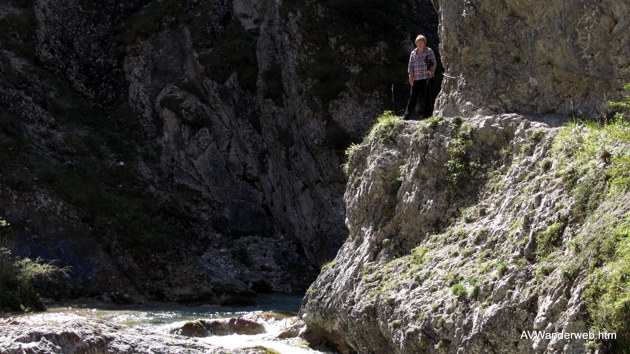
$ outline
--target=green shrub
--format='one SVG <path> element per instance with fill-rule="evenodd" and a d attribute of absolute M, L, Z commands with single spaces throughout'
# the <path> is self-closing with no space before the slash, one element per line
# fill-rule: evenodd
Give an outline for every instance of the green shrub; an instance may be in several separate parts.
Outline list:
<path fill-rule="evenodd" d="M 320 264 L 320 270 L 323 270 L 330 267 L 334 267 L 337 263 L 338 262 L 334 260 L 322 264 L 321 266 Z"/>
<path fill-rule="evenodd" d="M 352 143 L 345 151 L 346 160 L 342 167 L 343 170 L 345 175 L 348 176 L 352 173 L 353 168 L 352 170 L 351 160 L 354 153 L 359 149 L 360 145 Z"/>
<path fill-rule="evenodd" d="M 453 197 L 465 197 L 474 183 L 470 183 L 476 171 L 482 170 L 482 162 L 480 158 L 474 155 L 472 150 L 474 145 L 472 139 L 473 126 L 464 124 L 458 128 L 458 133 L 448 151 L 449 158 L 445 165 L 445 178 L 449 186 L 449 194 Z"/>
<path fill-rule="evenodd" d="M 471 286 L 475 286 L 479 285 L 480 281 L 479 278 L 475 277 L 471 277 L 466 280 Z"/>
<path fill-rule="evenodd" d="M 385 111 L 383 115 L 379 116 L 377 119 L 377 123 L 373 126 L 368 134 L 365 139 L 368 141 L 378 140 L 380 142 L 384 144 L 394 142 L 394 132 L 396 127 L 403 125 L 403 122 L 400 117 L 395 115 L 392 111 Z"/>
<path fill-rule="evenodd" d="M 425 259 L 424 257 L 428 251 L 428 248 L 424 247 L 417 247 L 412 250 L 412 263 L 418 265 L 423 263 Z"/>
<path fill-rule="evenodd" d="M 630 95 L 626 94 L 624 98 L 626 99 L 623 101 L 609 101 L 609 104 L 614 107 L 619 107 L 621 110 L 621 112 L 617 112 L 615 116 L 619 119 L 629 120 L 627 114 L 630 110 Z M 621 88 L 627 91 L 630 91 L 630 83 L 627 83 Z"/>
<path fill-rule="evenodd" d="M 7 230 L 10 226 L 4 219 L 0 218 L 0 264 L 0 312 L 17 311 L 43 310 L 45 309 L 35 288 L 34 284 L 38 282 L 53 281 L 53 278 L 61 272 L 65 273 L 68 269 L 60 269 L 54 265 L 36 262 L 28 258 L 20 258 L 13 256 L 6 244 L 6 234 Z"/>
<path fill-rule="evenodd" d="M 509 269 L 508 264 L 504 259 L 496 264 L 497 271 L 499 275 L 499 277 L 502 277 Z"/>
<path fill-rule="evenodd" d="M 591 326 L 594 331 L 617 333 L 617 341 L 602 344 L 609 347 L 610 352 L 622 352 L 630 347 L 630 215 L 625 221 L 615 228 L 610 236 L 619 240 L 616 250 L 606 265 L 589 276 L 583 295 L 586 301 L 587 308 L 591 321 Z"/>
<path fill-rule="evenodd" d="M 441 117 L 431 117 L 424 120 L 432 125 L 435 124 L 437 127 L 437 123 L 438 123 L 444 119 Z M 455 122 L 456 125 L 460 126 L 462 122 L 460 117 L 460 121 L 459 121 Z M 460 123 L 458 124 L 457 122 L 458 122 Z"/>
<path fill-rule="evenodd" d="M 537 249 L 537 255 L 540 260 L 550 254 L 554 249 L 556 247 L 560 245 L 561 238 L 565 228 L 567 224 L 561 223 L 555 223 L 547 227 L 548 228 L 544 231 L 536 233 Z"/>
<path fill-rule="evenodd" d="M 573 282 L 576 278 L 580 271 L 580 266 L 575 264 L 573 265 L 564 267 L 562 270 L 562 275 L 565 280 L 569 282 Z"/>
<path fill-rule="evenodd" d="M 459 282 L 462 278 L 457 272 L 456 270 L 452 270 L 446 275 L 444 279 L 445 281 L 449 286 L 455 284 Z"/>
<path fill-rule="evenodd" d="M 453 285 L 451 289 L 453 295 L 457 296 L 458 297 L 462 297 L 466 296 L 468 292 L 467 291 L 466 287 L 462 284 L 458 283 L 458 284 Z"/>
<path fill-rule="evenodd" d="M 546 171 L 550 170 L 553 165 L 553 163 L 551 159 L 546 158 L 541 162 L 540 166 L 543 171 L 544 172 L 548 172 Z"/>
<path fill-rule="evenodd" d="M 399 190 L 402 185 L 406 171 L 407 166 L 405 165 L 401 165 L 397 170 L 395 178 L 393 178 L 390 184 L 389 189 L 389 193 L 390 195 L 395 197 L 397 194 Z"/>
<path fill-rule="evenodd" d="M 558 134 L 553 143 L 553 150 L 557 157 L 561 159 L 561 174 L 569 186 L 577 182 L 579 176 L 585 176 L 591 179 L 601 180 L 601 174 L 593 172 L 595 165 L 601 162 L 605 164 L 605 175 L 610 181 L 611 185 L 625 189 L 630 188 L 630 153 L 628 149 L 630 142 L 630 123 L 620 119 L 608 124 L 599 124 L 592 122 L 571 123 Z M 597 181 L 591 181 L 591 185 L 597 185 Z"/>

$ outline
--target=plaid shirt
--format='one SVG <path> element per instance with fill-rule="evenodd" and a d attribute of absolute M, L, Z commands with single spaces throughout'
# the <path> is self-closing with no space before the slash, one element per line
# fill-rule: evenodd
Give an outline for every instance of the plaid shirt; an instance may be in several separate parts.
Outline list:
<path fill-rule="evenodd" d="M 417 49 L 414 49 L 411 53 L 408 66 L 408 73 L 412 74 L 414 80 L 421 80 L 430 78 L 431 76 L 428 69 L 432 67 L 435 68 L 436 64 L 435 54 L 431 48 L 425 47 L 423 54 L 418 54 Z M 430 64 L 427 66 L 427 62 Z"/>

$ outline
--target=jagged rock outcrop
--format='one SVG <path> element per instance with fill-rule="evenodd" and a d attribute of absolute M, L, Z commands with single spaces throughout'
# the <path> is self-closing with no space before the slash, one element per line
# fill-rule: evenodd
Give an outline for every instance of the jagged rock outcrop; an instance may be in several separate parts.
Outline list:
<path fill-rule="evenodd" d="M 577 124 L 574 128 L 560 127 L 561 117 L 549 117 L 537 122 L 532 116 L 505 115 L 433 120 L 416 123 L 387 120 L 362 144 L 354 149 L 349 160 L 349 180 L 345 196 L 349 237 L 335 259 L 323 271 L 307 293 L 300 314 L 308 326 L 335 345 L 341 352 L 378 353 L 487 353 L 585 352 L 594 350 L 597 342 L 590 340 L 555 338 L 524 338 L 524 331 L 545 331 L 549 333 L 582 333 L 591 331 L 602 308 L 596 304 L 606 296 L 625 298 L 623 286 L 607 292 L 594 275 L 600 270 L 611 274 L 606 282 L 616 278 L 619 271 L 606 265 L 614 259 L 625 259 L 622 243 L 630 236 L 630 197 L 627 186 L 617 190 L 614 181 L 617 166 L 626 166 L 630 134 L 627 124 L 595 131 Z M 613 325 L 609 319 L 599 330 L 612 332 Z M 627 328 L 620 324 L 618 336 L 627 336 Z M 618 344 L 603 340 L 600 344 L 609 349 Z M 610 156 L 626 161 L 613 164 Z M 601 159 L 601 151 L 608 151 L 607 159 Z M 623 304 L 618 315 L 623 324 Z M 613 241 L 612 250 L 602 244 Z"/>
<path fill-rule="evenodd" d="M 512 112 L 543 114 L 556 113 L 585 117 L 604 115 L 608 112 L 607 101 L 621 97 L 620 87 L 630 80 L 630 39 L 627 34 L 630 29 L 630 4 L 623 0 L 600 2 L 584 2 L 572 0 L 550 2 L 499 0 L 486 1 L 436 0 L 435 5 L 439 8 L 441 49 L 447 75 L 437 105 L 441 114 L 447 116 Z"/>

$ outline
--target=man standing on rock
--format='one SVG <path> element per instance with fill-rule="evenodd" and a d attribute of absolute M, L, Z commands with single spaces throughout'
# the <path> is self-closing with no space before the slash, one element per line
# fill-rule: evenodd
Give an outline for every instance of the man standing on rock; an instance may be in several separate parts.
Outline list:
<path fill-rule="evenodd" d="M 436 67 L 436 59 L 433 50 L 427 47 L 427 39 L 422 35 L 418 35 L 415 40 L 416 48 L 411 53 L 408 66 L 408 79 L 411 86 L 411 90 L 409 99 L 403 119 L 408 121 L 414 112 L 418 98 L 422 105 L 421 118 L 429 117 L 426 101 L 428 87 L 427 86 L 429 79 L 433 77 Z"/>

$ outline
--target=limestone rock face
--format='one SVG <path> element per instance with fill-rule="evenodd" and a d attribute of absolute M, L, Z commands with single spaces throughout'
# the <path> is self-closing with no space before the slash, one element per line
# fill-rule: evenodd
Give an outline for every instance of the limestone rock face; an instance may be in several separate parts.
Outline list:
<path fill-rule="evenodd" d="M 310 330 L 336 347 L 341 352 L 378 353 L 486 353 L 490 348 L 497 353 L 530 353 L 542 351 L 587 352 L 586 340 L 526 339 L 522 331 L 544 330 L 550 332 L 580 333 L 589 331 L 583 293 L 590 268 L 583 261 L 589 252 L 572 250 L 571 243 L 587 246 L 597 244 L 595 237 L 611 237 L 595 230 L 611 229 L 626 218 L 630 209 L 628 191 L 595 198 L 585 217 L 581 198 L 563 176 L 567 162 L 561 159 L 564 150 L 570 156 L 572 149 L 555 142 L 560 121 L 550 116 L 541 121 L 513 114 L 417 122 L 400 122 L 389 127 L 389 132 L 362 143 L 349 160 L 349 180 L 345 195 L 349 236 L 334 261 L 327 265 L 307 293 L 300 313 Z M 605 167 L 601 162 L 591 161 L 590 167 L 603 177 Z M 628 143 L 606 148 L 621 155 Z M 568 135 L 578 137 L 583 132 L 577 127 Z M 603 191 L 594 184 L 588 189 Z"/>
<path fill-rule="evenodd" d="M 478 113 L 516 112 L 544 114 L 557 113 L 585 117 L 603 115 L 608 111 L 607 101 L 621 97 L 620 87 L 630 80 L 630 39 L 627 34 L 630 29 L 630 4 L 623 0 L 599 2 L 561 1 L 478 1 L 440 0 L 434 2 L 439 9 L 441 49 L 446 72 L 442 93 L 438 100 L 439 112 L 446 116 L 464 115 Z"/>

